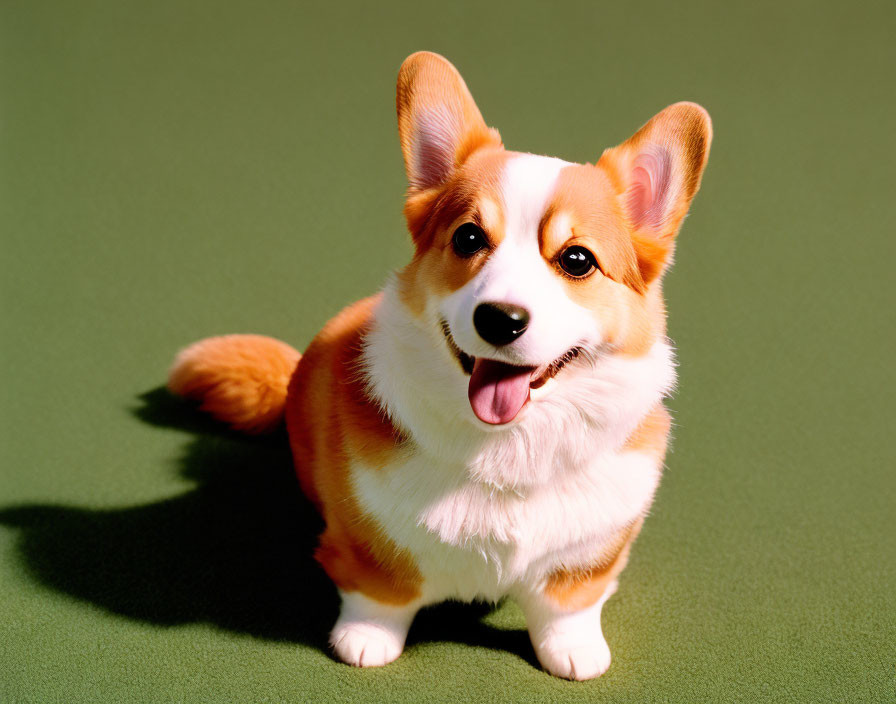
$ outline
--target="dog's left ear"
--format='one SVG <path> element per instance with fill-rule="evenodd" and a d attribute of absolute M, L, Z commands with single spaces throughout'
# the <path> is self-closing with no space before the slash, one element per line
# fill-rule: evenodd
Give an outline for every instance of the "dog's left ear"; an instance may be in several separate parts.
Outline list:
<path fill-rule="evenodd" d="M 671 255 L 675 237 L 698 189 L 708 157 L 712 135 L 711 119 L 705 109 L 694 103 L 682 102 L 671 105 L 656 115 L 633 136 L 623 144 L 605 151 L 598 163 L 616 174 L 621 204 L 631 230 L 644 283 L 648 284 L 661 273 Z"/>
<path fill-rule="evenodd" d="M 500 137 L 497 132 L 488 128 L 462 77 L 451 63 L 440 55 L 429 52 L 417 52 L 406 59 L 400 69 L 397 85 L 397 107 L 399 131 L 409 185 L 412 191 L 422 191 L 444 184 L 473 151 L 486 144 L 501 145 Z"/>

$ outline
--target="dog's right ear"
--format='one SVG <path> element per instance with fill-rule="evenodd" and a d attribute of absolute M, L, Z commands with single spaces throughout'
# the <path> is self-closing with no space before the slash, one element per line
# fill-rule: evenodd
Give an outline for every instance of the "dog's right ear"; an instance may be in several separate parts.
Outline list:
<path fill-rule="evenodd" d="M 487 144 L 502 145 L 497 131 L 488 128 L 461 76 L 452 64 L 440 55 L 429 52 L 416 52 L 404 61 L 399 72 L 397 88 L 397 106 L 399 133 L 409 185 L 412 191 L 421 191 L 442 185 L 473 151 Z"/>

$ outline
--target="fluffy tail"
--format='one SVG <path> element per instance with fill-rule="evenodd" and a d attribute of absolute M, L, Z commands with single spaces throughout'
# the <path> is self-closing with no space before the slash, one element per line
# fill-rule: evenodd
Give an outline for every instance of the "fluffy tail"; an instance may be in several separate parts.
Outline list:
<path fill-rule="evenodd" d="M 256 335 L 228 335 L 201 340 L 182 350 L 177 356 L 169 373 L 168 388 L 175 394 L 202 402 L 201 409 L 236 429 L 251 433 L 262 433 L 275 429 L 283 417 L 289 381 L 301 355 L 290 346 L 273 338 Z"/>

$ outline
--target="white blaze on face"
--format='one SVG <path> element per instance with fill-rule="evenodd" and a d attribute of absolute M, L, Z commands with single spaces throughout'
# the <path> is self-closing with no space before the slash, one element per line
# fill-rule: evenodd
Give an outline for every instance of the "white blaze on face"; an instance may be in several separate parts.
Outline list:
<path fill-rule="evenodd" d="M 542 256 L 539 246 L 539 227 L 552 199 L 561 170 L 571 164 L 559 159 L 520 153 L 508 161 L 502 176 L 502 208 L 505 227 L 503 239 L 477 276 L 442 302 L 442 313 L 448 321 L 457 344 L 467 353 L 475 356 L 502 360 L 512 364 L 537 366 L 551 363 L 577 344 L 600 342 L 600 331 L 591 313 L 569 299 L 559 274 Z M 473 311 L 482 302 L 508 303 L 524 307 L 530 314 L 529 327 L 517 341 L 498 349 L 480 338 L 473 327 Z"/>

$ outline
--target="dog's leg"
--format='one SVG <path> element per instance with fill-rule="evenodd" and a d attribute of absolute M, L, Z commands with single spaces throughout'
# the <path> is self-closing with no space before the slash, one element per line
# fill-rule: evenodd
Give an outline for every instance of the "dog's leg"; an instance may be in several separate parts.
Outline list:
<path fill-rule="evenodd" d="M 631 525 L 619 531 L 613 540 L 608 541 L 603 554 L 593 567 L 576 571 L 558 571 L 551 575 L 540 587 L 523 589 L 517 596 L 526 616 L 530 637 L 539 660 L 546 670 L 557 676 L 577 680 L 591 679 L 602 675 L 610 666 L 611 657 L 609 648 L 603 636 L 600 619 L 603 605 L 615 592 L 618 585 L 617 578 L 626 565 L 631 546 L 644 520 L 640 519 Z"/>
<path fill-rule="evenodd" d="M 570 611 L 561 608 L 552 600 L 540 594 L 530 594 L 519 600 L 526 616 L 529 632 L 538 660 L 547 671 L 556 676 L 574 680 L 586 680 L 600 676 L 610 667 L 611 653 L 602 633 L 600 620 L 602 607 L 606 601 L 615 591 L 617 582 L 613 579 L 598 600 L 589 606 L 578 610 Z"/>
<path fill-rule="evenodd" d="M 344 592 L 340 591 L 342 602 L 340 615 L 330 635 L 330 643 L 339 659 L 348 664 L 363 667 L 383 666 L 397 659 L 402 652 L 410 625 L 421 605 L 416 601 L 402 606 L 387 605 L 369 598 L 358 592 Z"/>

